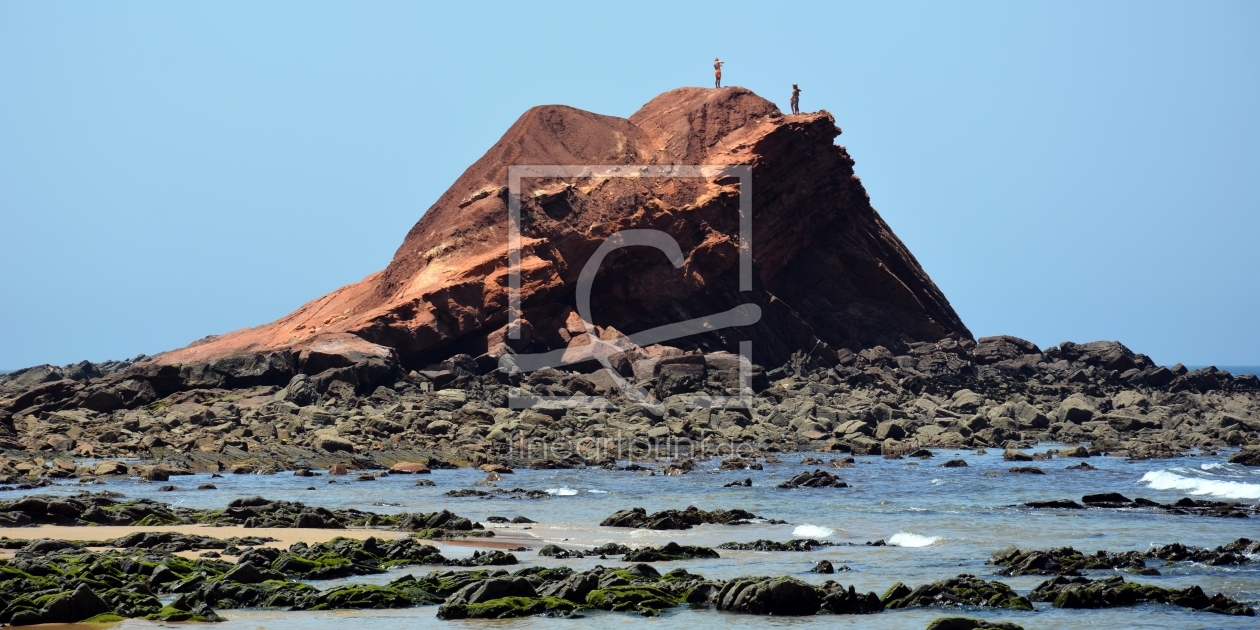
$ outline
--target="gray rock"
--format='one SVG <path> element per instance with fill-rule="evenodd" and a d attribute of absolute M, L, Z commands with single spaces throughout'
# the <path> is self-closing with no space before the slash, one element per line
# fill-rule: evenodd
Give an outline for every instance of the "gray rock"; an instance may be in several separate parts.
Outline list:
<path fill-rule="evenodd" d="M 900 440 L 906 438 L 906 432 L 904 428 L 900 423 L 893 421 L 887 421 L 879 424 L 876 429 L 874 437 L 878 440 L 884 440 L 890 438 Z"/>
<path fill-rule="evenodd" d="M 951 402 L 947 405 L 949 409 L 964 413 L 973 413 L 986 403 L 984 397 L 968 389 L 963 389 L 954 393 L 951 398 Z"/>
<path fill-rule="evenodd" d="M 312 444 L 317 449 L 324 450 L 330 452 L 354 452 L 354 447 L 353 443 L 346 439 L 336 436 L 329 436 L 325 435 L 316 437 Z"/>
<path fill-rule="evenodd" d="M 243 584 L 257 584 L 268 580 L 279 579 L 283 579 L 283 575 L 277 572 L 269 570 L 256 568 L 251 562 L 246 561 L 239 564 L 225 575 L 223 579 L 226 582 L 237 582 Z"/>
<path fill-rule="evenodd" d="M 528 579 L 521 577 L 499 577 L 479 581 L 466 585 L 447 598 L 442 606 L 448 606 L 460 604 L 474 604 L 506 597 L 537 597 L 538 593 Z"/>
<path fill-rule="evenodd" d="M 311 377 L 305 374 L 297 374 L 290 381 L 286 387 L 276 394 L 276 400 L 289 402 L 301 407 L 312 405 L 318 401 L 319 394 Z"/>
<path fill-rule="evenodd" d="M 804 616 L 816 614 L 821 606 L 821 597 L 813 586 L 791 578 L 736 578 L 728 582 L 716 596 L 717 610 L 749 614 L 784 616 Z"/>
<path fill-rule="evenodd" d="M 578 603 L 585 602 L 588 594 L 599 586 L 599 576 L 589 572 L 575 573 L 561 582 L 550 584 L 540 591 L 539 595 L 555 597 Z"/>
<path fill-rule="evenodd" d="M 977 364 L 985 365 L 1007 360 L 1019 359 L 1025 355 L 1040 354 L 1040 350 L 1034 343 L 1015 337 L 1005 336 L 985 337 L 977 340 L 977 344 L 973 351 L 973 358 Z"/>
<path fill-rule="evenodd" d="M 1022 626 L 1007 622 L 996 622 L 973 618 L 961 617 L 936 618 L 928 625 L 926 630 L 1023 630 Z"/>
<path fill-rule="evenodd" d="M 1058 421 L 1080 424 L 1092 420 L 1097 410 L 1096 406 L 1087 398 L 1078 394 L 1074 394 L 1063 401 L 1055 412 L 1055 416 Z"/>

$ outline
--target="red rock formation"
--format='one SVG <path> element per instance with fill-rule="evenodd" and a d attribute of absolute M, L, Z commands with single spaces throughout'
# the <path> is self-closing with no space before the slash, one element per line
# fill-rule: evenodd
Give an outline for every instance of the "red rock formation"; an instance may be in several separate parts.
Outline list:
<path fill-rule="evenodd" d="M 209 338 L 157 357 L 159 365 L 204 363 L 241 355 L 278 351 L 291 353 L 304 373 L 347 368 L 365 359 L 398 360 L 410 368 L 435 363 L 457 352 L 478 355 L 503 343 L 507 312 L 508 165 L 638 165 L 723 164 L 752 166 L 754 291 L 738 291 L 738 182 L 694 179 L 623 179 L 525 180 L 522 185 L 523 309 L 526 336 L 515 349 L 534 351 L 562 347 L 567 343 L 575 281 L 586 260 L 608 235 L 629 228 L 656 228 L 676 237 L 686 260 L 677 270 L 656 250 L 639 248 L 616 251 L 603 264 L 592 301 L 595 324 L 627 333 L 722 311 L 745 301 L 759 304 L 763 314 L 757 325 L 674 341 L 673 345 L 732 348 L 740 339 L 752 339 L 757 363 L 780 364 L 796 351 L 828 355 L 837 347 L 896 346 L 905 341 L 934 341 L 953 333 L 971 336 L 940 291 L 871 206 L 845 149 L 832 143 L 840 132 L 828 112 L 783 116 L 773 104 L 742 88 L 682 88 L 659 95 L 627 120 L 560 106 L 542 106 L 529 109 L 482 158 L 467 169 L 410 231 L 386 269 L 307 304 L 277 322 Z"/>

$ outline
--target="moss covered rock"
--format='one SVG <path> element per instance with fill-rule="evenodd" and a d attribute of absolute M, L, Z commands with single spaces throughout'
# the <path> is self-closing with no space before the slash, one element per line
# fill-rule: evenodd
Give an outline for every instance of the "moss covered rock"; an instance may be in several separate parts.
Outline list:
<path fill-rule="evenodd" d="M 462 619 L 502 619 L 560 612 L 570 612 L 578 608 L 578 605 L 567 600 L 551 597 L 506 597 L 489 600 L 475 604 L 461 604 L 444 605 L 440 607 L 437 614 L 438 618 L 447 620 Z"/>

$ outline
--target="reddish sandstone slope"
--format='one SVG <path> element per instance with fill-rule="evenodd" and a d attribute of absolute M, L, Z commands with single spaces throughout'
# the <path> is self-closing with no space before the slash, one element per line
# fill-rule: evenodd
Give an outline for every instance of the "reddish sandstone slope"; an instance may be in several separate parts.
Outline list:
<path fill-rule="evenodd" d="M 777 365 L 797 351 L 827 354 L 840 347 L 896 346 L 904 341 L 934 341 L 953 333 L 971 336 L 942 293 L 871 206 L 845 149 L 832 143 L 839 132 L 828 112 L 783 116 L 773 104 L 742 88 L 681 88 L 658 96 L 627 120 L 558 105 L 529 109 L 481 159 L 469 167 L 410 231 L 386 269 L 307 304 L 276 322 L 206 339 L 156 358 L 161 365 L 192 364 L 269 351 L 291 351 L 300 370 L 309 374 L 364 358 L 395 356 L 407 367 L 419 367 L 461 352 L 476 356 L 497 349 L 507 320 L 507 170 L 509 165 L 622 165 L 733 164 L 752 166 L 755 291 L 738 291 L 738 183 L 733 181 L 622 179 L 525 180 L 522 185 L 523 295 L 524 338 L 514 348 L 529 352 L 565 346 L 563 328 L 574 304 L 574 285 L 585 261 L 607 235 L 628 228 L 656 228 L 675 236 L 687 261 L 675 270 L 660 253 L 642 248 L 618 251 L 604 262 L 592 299 L 595 323 L 626 333 L 722 311 L 745 301 L 760 304 L 763 316 L 757 325 L 671 342 L 679 346 L 732 347 L 738 340 L 753 339 L 756 362 Z"/>

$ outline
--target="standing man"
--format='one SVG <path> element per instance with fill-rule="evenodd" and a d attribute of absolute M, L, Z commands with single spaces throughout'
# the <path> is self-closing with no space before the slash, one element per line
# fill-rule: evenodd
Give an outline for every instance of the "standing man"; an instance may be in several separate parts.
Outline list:
<path fill-rule="evenodd" d="M 790 102 L 792 114 L 799 114 L 799 96 L 801 91 L 797 84 L 793 84 L 793 87 Z"/>
<path fill-rule="evenodd" d="M 715 58 L 714 64 L 715 76 L 715 88 L 721 88 L 721 82 L 722 72 L 721 67 L 725 63 L 718 58 Z"/>

